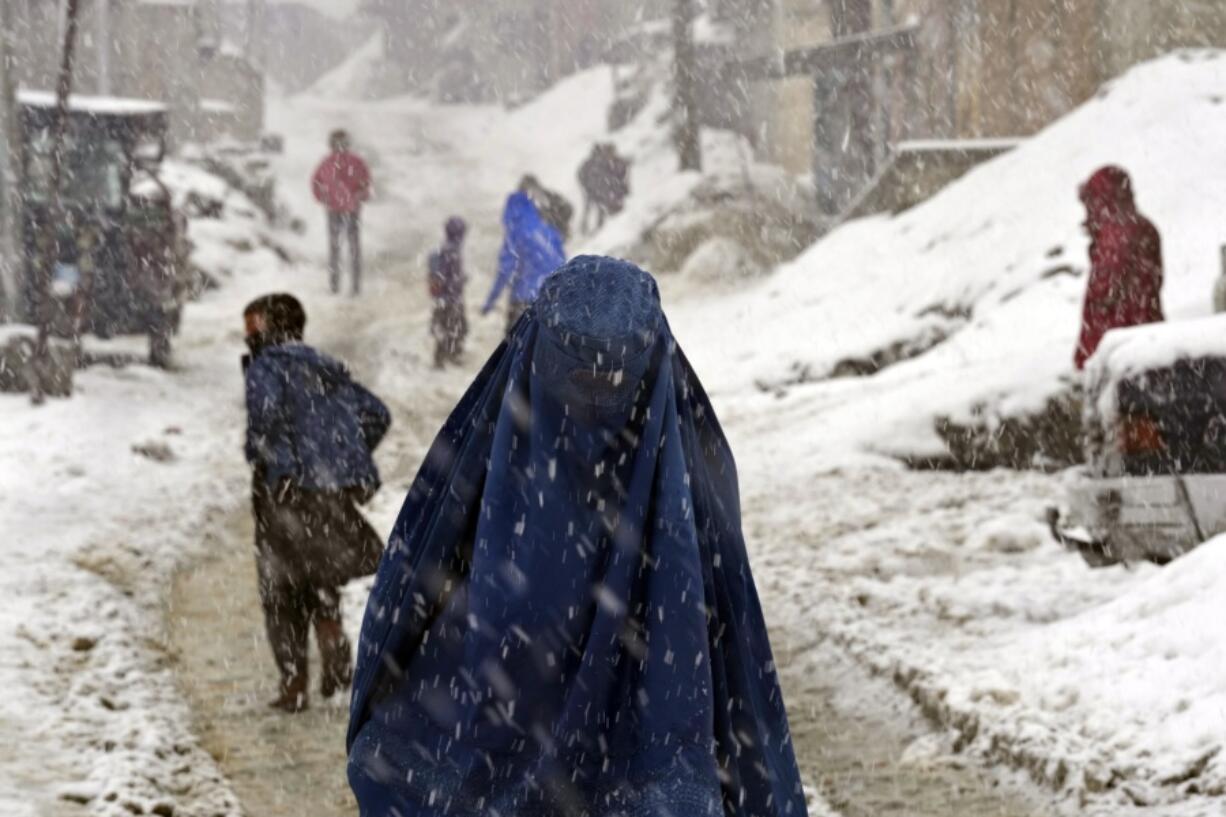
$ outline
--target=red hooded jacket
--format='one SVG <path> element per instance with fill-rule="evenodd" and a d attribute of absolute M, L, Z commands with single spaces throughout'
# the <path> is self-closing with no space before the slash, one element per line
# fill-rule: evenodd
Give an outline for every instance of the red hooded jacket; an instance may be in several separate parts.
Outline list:
<path fill-rule="evenodd" d="M 338 213 L 352 213 L 359 210 L 363 202 L 369 199 L 371 188 L 371 175 L 368 167 L 362 159 L 349 150 L 334 151 L 322 161 L 312 178 L 312 190 L 316 200 L 330 211 Z"/>
<path fill-rule="evenodd" d="M 1137 211 L 1130 179 L 1125 171 L 1117 167 L 1106 167 L 1096 172 L 1080 189 L 1080 197 L 1087 210 L 1087 228 L 1091 237 L 1090 254 L 1091 267 L 1084 303 L 1081 332 L 1074 359 L 1076 367 L 1080 370 L 1094 353 L 1106 332 L 1112 329 L 1164 321 L 1161 300 L 1163 273 L 1160 236 L 1154 225 Z"/>

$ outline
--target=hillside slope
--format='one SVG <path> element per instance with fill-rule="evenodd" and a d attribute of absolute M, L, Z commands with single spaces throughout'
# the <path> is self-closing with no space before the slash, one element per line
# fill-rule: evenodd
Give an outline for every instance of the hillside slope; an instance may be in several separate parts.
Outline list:
<path fill-rule="evenodd" d="M 1226 134 L 1226 60 L 1217 52 L 1188 52 L 1138 67 L 1105 89 L 1096 98 L 1012 152 L 977 169 L 928 202 L 899 216 L 866 219 L 840 228 L 770 278 L 741 293 L 689 304 L 675 323 L 701 370 L 710 372 L 713 393 L 751 397 L 756 392 L 788 393 L 782 405 L 801 412 L 834 399 L 839 404 L 822 414 L 839 432 L 823 439 L 823 451 L 834 437 L 852 450 L 932 456 L 945 450 L 933 427 L 936 417 L 965 419 L 978 409 L 992 419 L 1035 410 L 1068 386 L 1087 264 L 1077 187 L 1099 166 L 1116 162 L 1132 172 L 1140 207 L 1162 231 L 1166 268 L 1164 300 L 1169 320 L 1207 314 L 1226 228 L 1219 215 L 1226 204 L 1226 174 L 1219 157 Z M 792 389 L 828 378 L 837 371 L 863 371 L 868 360 L 904 358 L 868 379 Z"/>

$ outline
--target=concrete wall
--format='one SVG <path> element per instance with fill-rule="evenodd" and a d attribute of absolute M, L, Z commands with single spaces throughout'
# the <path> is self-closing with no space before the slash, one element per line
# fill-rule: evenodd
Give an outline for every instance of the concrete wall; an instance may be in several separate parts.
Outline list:
<path fill-rule="evenodd" d="M 1091 97 L 1104 82 L 1140 62 L 1181 47 L 1226 47 L 1226 0 L 874 0 L 874 28 L 918 19 L 917 56 L 910 70 L 879 75 L 877 91 L 889 110 L 873 123 L 882 144 L 907 138 L 969 138 L 1029 136 Z M 813 169 L 816 115 L 813 83 L 802 79 L 758 83 L 742 130 L 756 134 L 761 154 L 797 173 Z M 745 36 L 739 46 L 743 57 L 829 41 L 829 3 L 822 0 L 725 0 L 768 6 L 770 14 L 757 14 L 758 28 Z"/>
<path fill-rule="evenodd" d="M 919 135 L 951 137 L 993 137 L 1031 134 L 1091 97 L 1104 82 L 1140 62 L 1181 47 L 1226 46 L 1226 4 L 1215 0 L 895 0 L 895 14 L 900 20 L 913 13 L 922 21 L 920 61 L 917 80 L 921 88 L 921 104 L 913 113 Z"/>

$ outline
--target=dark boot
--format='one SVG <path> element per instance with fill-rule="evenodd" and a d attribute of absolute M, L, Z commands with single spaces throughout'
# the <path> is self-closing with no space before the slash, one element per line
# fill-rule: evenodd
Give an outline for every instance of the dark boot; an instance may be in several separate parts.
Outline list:
<path fill-rule="evenodd" d="M 344 633 L 340 619 L 317 619 L 315 623 L 317 642 L 320 650 L 322 667 L 320 689 L 321 694 L 326 700 L 340 690 L 348 689 L 352 682 L 352 651 L 350 643 Z"/>
<path fill-rule="evenodd" d="M 308 679 L 307 674 L 303 673 L 290 677 L 282 677 L 279 696 L 269 703 L 270 707 L 287 713 L 294 714 L 305 711 L 309 708 Z"/>

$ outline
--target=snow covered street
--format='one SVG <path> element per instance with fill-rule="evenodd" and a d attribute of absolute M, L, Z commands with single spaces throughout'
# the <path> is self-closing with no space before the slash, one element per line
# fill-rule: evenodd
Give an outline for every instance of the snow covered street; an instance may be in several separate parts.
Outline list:
<path fill-rule="evenodd" d="M 1154 64 L 1016 154 L 990 164 L 913 213 L 850 224 L 780 271 L 735 291 L 677 275 L 660 281 L 671 323 L 710 391 L 739 463 L 745 532 L 779 667 L 813 816 L 1135 814 L 1181 817 L 1221 814 L 1226 793 L 1226 655 L 1217 634 L 1226 605 L 1226 541 L 1214 541 L 1172 566 L 1092 571 L 1048 536 L 1043 509 L 1060 502 L 1068 474 L 1001 470 L 966 473 L 907 469 L 901 459 L 940 448 L 933 420 L 1032 409 L 1067 388 L 1083 247 L 1073 204 L 1074 171 L 1103 157 L 1079 152 L 1084 130 L 1154 120 L 1145 112 L 1179 79 L 1187 97 L 1226 91 L 1226 59 Z M 368 103 L 345 97 L 359 61 L 332 75 L 319 93 L 274 101 L 269 126 L 287 140 L 275 168 L 281 195 L 306 222 L 306 234 L 269 231 L 291 260 L 258 243 L 265 229 L 233 190 L 225 219 L 192 225 L 199 260 L 222 284 L 188 307 L 173 371 L 94 367 L 79 375 L 77 396 L 34 410 L 23 396 L 0 395 L 0 734 L 24 737 L 0 742 L 0 813 L 8 817 L 214 817 L 354 814 L 344 770 L 345 701 L 332 701 L 294 719 L 267 709 L 277 681 L 264 637 L 252 555 L 248 468 L 242 457 L 242 306 L 260 293 L 292 290 L 308 309 L 307 341 L 344 360 L 392 409 L 395 424 L 377 455 L 385 486 L 367 513 L 386 535 L 431 439 L 503 331 L 503 315 L 475 315 L 492 276 L 504 196 L 527 171 L 574 196 L 574 168 L 603 129 L 613 83 L 604 68 L 580 74 L 524 108 L 442 107 L 410 98 Z M 350 130 L 378 179 L 366 219 L 370 282 L 360 299 L 327 293 L 322 215 L 310 199 L 309 172 L 338 123 Z M 424 261 L 453 213 L 472 224 L 468 246 L 470 346 L 463 370 L 432 371 Z M 1130 148 L 1157 215 L 1171 226 L 1175 312 L 1197 315 L 1212 264 L 1210 219 L 1170 195 L 1143 133 Z M 696 177 L 671 172 L 601 234 L 581 240 L 600 250 L 621 247 L 695 187 Z M 873 376 L 829 378 L 837 362 L 936 330 L 950 338 Z M 638 147 L 635 188 L 649 190 L 663 163 L 657 145 L 632 128 Z M 1016 198 L 968 226 L 965 215 L 992 187 Z M 349 587 L 346 625 L 356 631 L 367 586 Z M 1035 208 L 1035 187 L 1070 200 Z M 1053 156 L 1065 162 L 1039 180 L 1035 167 Z"/>

